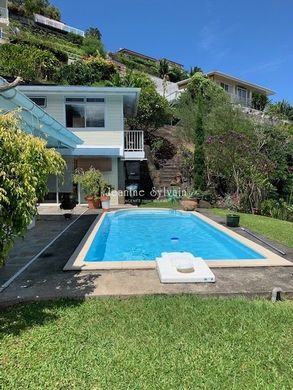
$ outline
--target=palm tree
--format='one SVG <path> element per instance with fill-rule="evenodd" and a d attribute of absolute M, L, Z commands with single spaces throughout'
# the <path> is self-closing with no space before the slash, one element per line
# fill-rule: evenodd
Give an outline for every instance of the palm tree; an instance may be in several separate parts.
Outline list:
<path fill-rule="evenodd" d="M 288 101 L 284 100 L 282 100 L 270 106 L 269 111 L 270 114 L 278 116 L 283 119 L 293 120 L 293 107 Z"/>

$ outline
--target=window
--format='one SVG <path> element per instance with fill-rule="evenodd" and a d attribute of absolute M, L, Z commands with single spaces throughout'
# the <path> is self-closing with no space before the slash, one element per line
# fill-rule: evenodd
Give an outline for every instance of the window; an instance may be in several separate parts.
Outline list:
<path fill-rule="evenodd" d="M 231 89 L 231 86 L 228 84 L 221 82 L 220 84 L 223 89 L 227 92 L 230 93 Z"/>
<path fill-rule="evenodd" d="M 45 108 L 47 105 L 47 101 L 46 97 L 29 97 L 32 101 L 40 107 Z"/>
<path fill-rule="evenodd" d="M 248 93 L 247 90 L 241 87 L 237 87 L 237 95 L 240 100 L 246 101 L 247 97 L 248 97 Z"/>
<path fill-rule="evenodd" d="M 66 98 L 66 127 L 71 128 L 101 128 L 105 127 L 105 107 L 104 98 Z"/>

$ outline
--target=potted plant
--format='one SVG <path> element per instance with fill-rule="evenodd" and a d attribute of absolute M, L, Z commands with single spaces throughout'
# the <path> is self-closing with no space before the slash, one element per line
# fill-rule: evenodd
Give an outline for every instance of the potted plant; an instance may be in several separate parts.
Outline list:
<path fill-rule="evenodd" d="M 239 227 L 240 217 L 236 212 L 238 210 L 237 205 L 235 201 L 231 195 L 226 195 L 224 203 L 225 203 L 225 207 L 230 211 L 230 213 L 226 215 L 226 225 L 229 227 Z"/>
<path fill-rule="evenodd" d="M 103 211 L 108 211 L 110 208 L 110 193 L 113 188 L 111 185 L 105 184 L 104 188 L 103 188 L 101 197 L 100 198 L 102 206 Z"/>
<path fill-rule="evenodd" d="M 85 171 L 83 169 L 79 168 L 76 170 L 73 176 L 73 181 L 75 184 L 79 184 L 84 191 L 86 196 L 85 197 L 88 203 L 88 207 L 91 209 L 95 209 L 100 208 L 101 204 L 100 197 L 102 192 L 106 185 L 106 183 L 101 172 L 93 167 L 90 167 L 89 170 Z"/>
<path fill-rule="evenodd" d="M 188 211 L 192 211 L 199 207 L 199 192 L 194 190 L 189 190 L 188 192 L 187 190 L 186 196 L 180 202 L 183 208 L 183 210 Z"/>
<path fill-rule="evenodd" d="M 73 194 L 67 193 L 69 194 L 64 194 L 61 199 L 60 208 L 60 209 L 64 211 L 64 215 L 65 219 L 70 219 L 72 215 L 72 210 L 76 207 L 77 203 L 78 203 Z"/>

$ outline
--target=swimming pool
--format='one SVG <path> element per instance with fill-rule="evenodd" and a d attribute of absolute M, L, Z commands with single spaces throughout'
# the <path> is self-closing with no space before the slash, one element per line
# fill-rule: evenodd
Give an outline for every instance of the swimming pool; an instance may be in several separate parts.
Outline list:
<path fill-rule="evenodd" d="M 205 260 L 240 259 L 263 259 L 263 256 L 210 225 L 193 214 L 170 210 L 147 211 L 131 212 L 126 210 L 107 214 L 104 219 L 85 257 L 85 261 L 140 261 L 153 260 L 161 255 L 162 252 L 190 252 L 196 257 L 201 257 Z"/>
<path fill-rule="evenodd" d="M 99 221 L 95 222 L 86 236 L 64 269 L 77 269 L 124 268 L 141 268 L 154 266 L 156 257 L 160 256 L 162 252 L 190 252 L 196 257 L 201 257 L 213 266 L 235 266 L 252 265 L 271 265 L 275 262 L 279 264 L 287 261 L 262 247 L 203 216 L 197 213 L 162 209 L 136 209 L 132 210 L 120 210 L 103 214 Z"/>

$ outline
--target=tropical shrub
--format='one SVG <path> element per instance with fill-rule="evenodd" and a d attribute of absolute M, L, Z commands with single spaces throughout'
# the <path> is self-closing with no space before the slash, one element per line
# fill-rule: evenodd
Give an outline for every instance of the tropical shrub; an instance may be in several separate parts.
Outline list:
<path fill-rule="evenodd" d="M 131 118 L 127 118 L 127 122 L 128 126 L 132 129 L 141 129 L 150 132 L 155 130 L 169 122 L 172 116 L 172 112 L 170 108 L 167 100 L 163 97 L 152 87 L 146 87 L 141 90 L 137 112 L 136 116 Z"/>
<path fill-rule="evenodd" d="M 272 199 L 266 199 L 268 200 L 264 200 L 261 204 L 261 208 L 260 210 L 262 215 L 268 216 L 274 218 L 285 220 L 287 220 L 293 222 L 293 205 L 290 205 L 287 203 L 282 199 L 278 200 Z"/>
<path fill-rule="evenodd" d="M 54 55 L 50 52 L 45 50 L 41 50 L 33 46 L 29 46 L 16 44 L 16 45 L 5 44 L 0 46 L 0 73 L 3 75 L 16 76 L 20 76 L 24 79 L 29 80 L 50 80 L 54 77 L 56 70 L 60 65 L 60 63 Z"/>
<path fill-rule="evenodd" d="M 199 187 L 198 176 L 206 178 L 206 187 L 219 197 L 236 196 L 240 208 L 247 211 L 260 208 L 263 201 L 271 196 L 288 198 L 292 193 L 293 183 L 292 171 L 293 161 L 293 150 L 292 131 L 290 125 L 286 124 L 272 125 L 258 123 L 254 120 L 249 118 L 238 108 L 230 104 L 225 96 L 218 86 L 197 72 L 192 78 L 193 89 L 188 88 L 186 93 L 182 94 L 176 113 L 179 119 L 178 127 L 179 135 L 194 143 L 197 157 L 192 165 L 195 169 L 194 182 Z M 203 115 L 199 114 L 199 97 L 202 97 L 202 109 Z"/>
<path fill-rule="evenodd" d="M 34 13 L 37 13 L 52 19 L 60 21 L 61 15 L 60 10 L 56 7 L 50 4 L 48 0 L 9 0 L 9 6 L 10 12 L 18 14 L 24 16 L 33 16 Z"/>
<path fill-rule="evenodd" d="M 293 121 L 293 107 L 288 101 L 284 100 L 282 100 L 282 101 L 274 103 L 271 103 L 268 109 L 268 113 L 273 116 L 281 119 Z"/>
<path fill-rule="evenodd" d="M 92 197 L 96 199 L 105 191 L 108 189 L 108 185 L 104 179 L 102 173 L 98 170 L 90 166 L 89 170 L 85 171 L 80 168 L 76 169 L 73 177 L 73 181 L 75 184 L 79 184 L 84 191 L 87 197 Z"/>
<path fill-rule="evenodd" d="M 65 167 L 65 163 L 61 156 L 53 149 L 47 149 L 45 141 L 25 133 L 20 130 L 18 118 L 11 114 L 0 116 L 0 263 L 3 264 L 15 238 L 20 235 L 24 234 L 29 224 L 37 212 L 36 204 L 38 199 L 42 198 L 47 192 L 47 182 L 49 175 L 61 175 Z"/>
<path fill-rule="evenodd" d="M 266 95 L 254 92 L 252 94 L 252 108 L 257 109 L 255 110 L 263 111 L 269 102 L 269 100 L 267 96 Z"/>
<path fill-rule="evenodd" d="M 112 62 L 99 57 L 90 57 L 83 60 L 77 61 L 69 65 L 66 65 L 60 68 L 58 73 L 55 78 L 55 81 L 65 83 L 71 85 L 91 85 L 98 82 L 102 80 L 108 80 L 116 71 L 116 69 Z"/>
<path fill-rule="evenodd" d="M 105 57 L 106 55 L 106 51 L 103 44 L 100 40 L 93 36 L 84 36 L 82 47 L 82 48 L 85 54 L 85 55 L 92 56 L 96 56 Z"/>
<path fill-rule="evenodd" d="M 179 169 L 183 177 L 184 183 L 185 181 L 188 187 L 192 186 L 193 176 L 193 159 L 194 153 L 190 150 L 185 147 L 181 146 L 180 146 L 178 150 Z"/>
<path fill-rule="evenodd" d="M 110 79 L 106 84 L 107 86 L 126 87 L 130 87 L 143 88 L 148 87 L 155 88 L 155 86 L 152 80 L 144 73 L 136 71 L 128 70 L 125 75 L 122 75 L 118 73 L 113 74 L 110 78 Z"/>

